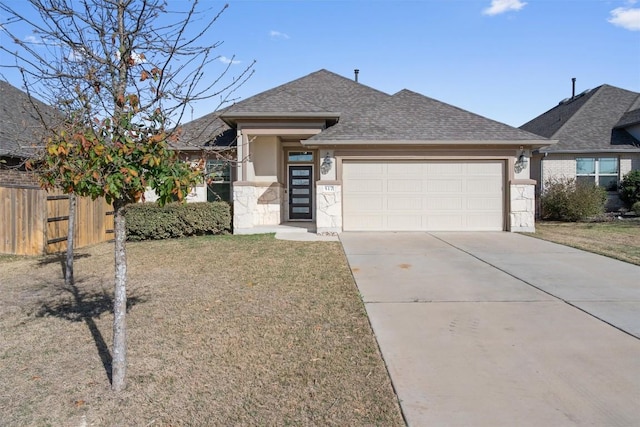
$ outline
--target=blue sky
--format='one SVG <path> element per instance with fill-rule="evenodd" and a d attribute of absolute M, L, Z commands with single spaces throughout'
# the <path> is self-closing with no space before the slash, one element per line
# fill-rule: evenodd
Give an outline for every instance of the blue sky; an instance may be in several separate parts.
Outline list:
<path fill-rule="evenodd" d="M 640 92 L 640 1 L 626 0 L 385 0 L 318 1 L 308 0 L 268 1 L 232 0 L 214 29 L 213 37 L 224 42 L 218 49 L 219 64 L 233 57 L 239 63 L 232 65 L 232 74 L 237 74 L 253 60 L 257 60 L 254 76 L 236 92 L 243 99 L 323 68 L 352 79 L 354 68 L 360 69 L 359 82 L 391 94 L 405 88 L 507 124 L 518 126 L 549 109 L 571 94 L 571 77 L 577 77 L 576 87 L 579 92 L 605 83 Z M 202 116 L 215 108 L 215 101 L 196 104 L 190 118 Z M 21 86 L 10 73 L 2 72 L 11 83 Z"/>

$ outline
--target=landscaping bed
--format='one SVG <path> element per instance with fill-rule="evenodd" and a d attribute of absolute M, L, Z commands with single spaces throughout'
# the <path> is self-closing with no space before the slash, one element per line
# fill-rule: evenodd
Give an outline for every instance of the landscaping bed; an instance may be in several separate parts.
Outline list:
<path fill-rule="evenodd" d="M 275 240 L 272 235 L 254 236 L 210 236 L 171 240 L 129 243 L 128 386 L 122 393 L 111 392 L 108 378 L 112 332 L 113 244 L 101 244 L 78 252 L 75 266 L 76 288 L 64 288 L 60 257 L 36 258 L 6 257 L 0 261 L 0 379 L 0 410 L 3 426 L 42 425 L 116 425 L 120 426 L 207 425 L 404 425 L 397 401 L 339 242 L 292 242 Z"/>

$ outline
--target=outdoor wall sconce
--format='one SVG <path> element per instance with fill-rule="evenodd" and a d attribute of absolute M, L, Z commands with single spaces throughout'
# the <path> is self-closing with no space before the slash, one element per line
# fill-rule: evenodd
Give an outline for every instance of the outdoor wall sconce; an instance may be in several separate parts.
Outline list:
<path fill-rule="evenodd" d="M 332 160 L 329 152 L 327 152 L 324 157 L 321 166 L 321 173 L 324 175 L 328 174 L 331 169 L 332 165 Z"/>
<path fill-rule="evenodd" d="M 521 147 L 521 151 L 520 154 L 517 159 L 514 166 L 515 172 L 518 173 L 524 170 L 527 166 L 528 160 L 525 154 L 525 150 Z"/>

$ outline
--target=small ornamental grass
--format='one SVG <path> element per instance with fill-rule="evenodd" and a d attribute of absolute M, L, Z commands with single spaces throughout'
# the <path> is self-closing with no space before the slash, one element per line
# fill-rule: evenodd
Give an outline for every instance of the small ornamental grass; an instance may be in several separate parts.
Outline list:
<path fill-rule="evenodd" d="M 567 178 L 548 180 L 545 184 L 545 189 L 541 196 L 541 218 L 547 220 L 577 221 L 599 216 L 604 213 L 606 200 L 606 190 L 595 185 L 581 183 L 577 183 L 575 179 Z"/>

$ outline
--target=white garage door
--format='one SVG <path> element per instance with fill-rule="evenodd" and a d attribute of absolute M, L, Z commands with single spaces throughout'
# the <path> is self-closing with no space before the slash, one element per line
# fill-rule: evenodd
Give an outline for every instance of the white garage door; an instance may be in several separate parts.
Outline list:
<path fill-rule="evenodd" d="M 435 161 L 410 162 L 406 161 L 343 161 L 343 227 L 345 231 L 377 230 L 382 231 L 500 231 L 504 229 L 504 198 L 503 194 L 504 166 L 501 161 L 469 161 L 465 162 Z"/>

